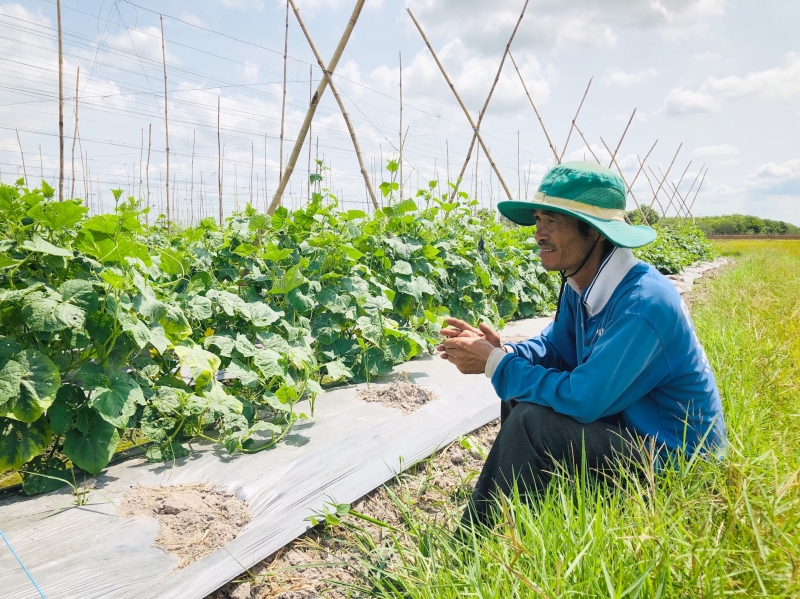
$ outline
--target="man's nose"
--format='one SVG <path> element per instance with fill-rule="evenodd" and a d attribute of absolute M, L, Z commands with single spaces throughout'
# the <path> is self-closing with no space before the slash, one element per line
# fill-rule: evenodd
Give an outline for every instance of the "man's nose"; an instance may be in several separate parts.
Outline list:
<path fill-rule="evenodd" d="M 537 224 L 535 233 L 534 237 L 538 244 L 539 242 L 549 239 L 549 235 L 544 228 Z"/>

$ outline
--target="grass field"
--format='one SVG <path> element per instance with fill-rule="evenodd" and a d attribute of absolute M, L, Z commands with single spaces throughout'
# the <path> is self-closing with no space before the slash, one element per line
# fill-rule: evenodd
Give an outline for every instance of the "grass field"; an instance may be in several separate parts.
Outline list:
<path fill-rule="evenodd" d="M 530 505 L 512 499 L 506 508 L 506 519 L 488 538 L 474 539 L 467 549 L 454 541 L 448 531 L 452 524 L 433 520 L 413 504 L 413 497 L 398 495 L 397 506 L 406 519 L 401 529 L 387 530 L 382 542 L 367 534 L 360 535 L 361 556 L 369 574 L 361 591 L 372 596 L 413 598 L 454 597 L 800 597 L 800 308 L 800 241 L 728 241 L 715 244 L 722 253 L 733 256 L 737 262 L 716 279 L 703 281 L 691 307 L 696 326 L 716 374 L 723 398 L 731 446 L 724 462 L 688 461 L 675 472 L 601 484 L 560 476 L 542 500 Z M 457 515 L 455 497 L 447 513 Z"/>

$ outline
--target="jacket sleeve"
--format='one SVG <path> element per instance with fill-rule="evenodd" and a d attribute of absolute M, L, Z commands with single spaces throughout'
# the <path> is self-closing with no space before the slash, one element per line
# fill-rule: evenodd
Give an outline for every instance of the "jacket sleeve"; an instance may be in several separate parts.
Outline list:
<path fill-rule="evenodd" d="M 591 355 L 569 372 L 534 364 L 516 354 L 507 354 L 499 364 L 492 378 L 492 383 L 501 400 L 514 399 L 551 407 L 554 411 L 569 416 L 582 423 L 592 422 L 602 417 L 620 412 L 648 393 L 669 374 L 660 339 L 652 327 L 639 316 L 627 314 L 617 319 L 605 332 L 592 351 Z"/>
<path fill-rule="evenodd" d="M 575 326 L 573 300 L 578 296 L 569 287 L 563 296 L 559 320 L 551 322 L 538 336 L 523 342 L 506 344 L 515 356 L 519 356 L 532 365 L 538 365 L 559 370 L 571 370 L 576 367 L 577 353 L 575 347 Z"/>

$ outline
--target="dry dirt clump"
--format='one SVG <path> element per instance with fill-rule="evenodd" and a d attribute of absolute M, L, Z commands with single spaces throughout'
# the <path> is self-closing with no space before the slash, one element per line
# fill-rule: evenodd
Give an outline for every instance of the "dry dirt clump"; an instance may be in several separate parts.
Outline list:
<path fill-rule="evenodd" d="M 155 540 L 156 546 L 180 559 L 178 568 L 182 568 L 226 545 L 236 537 L 250 520 L 251 516 L 246 503 L 238 500 L 233 493 L 216 490 L 211 486 L 202 485 L 147 486 L 133 485 L 131 492 L 123 497 L 119 509 L 120 515 L 124 517 L 144 516 L 155 518 L 159 524 L 159 532 Z"/>
<path fill-rule="evenodd" d="M 399 409 L 404 414 L 412 413 L 427 403 L 440 399 L 434 392 L 412 383 L 402 374 L 397 381 L 387 384 L 377 384 L 371 385 L 366 388 L 359 388 L 356 393 L 357 398 L 369 402 L 376 402 L 388 407 Z"/>
<path fill-rule="evenodd" d="M 310 530 L 250 570 L 249 574 L 221 588 L 205 599 L 345 599 L 353 595 L 352 589 L 344 585 L 360 585 L 363 556 L 353 549 L 354 538 L 352 530 L 346 526 L 318 527 Z M 353 510 L 398 528 L 402 528 L 402 516 L 392 497 L 393 493 L 405 508 L 426 513 L 429 518 L 444 521 L 458 518 L 499 429 L 499 420 L 490 423 L 444 448 L 429 459 L 419 463 L 389 482 L 353 503 Z M 398 558 L 390 548 L 391 542 L 384 529 L 351 516 L 344 516 L 346 521 L 367 531 L 390 565 Z"/>

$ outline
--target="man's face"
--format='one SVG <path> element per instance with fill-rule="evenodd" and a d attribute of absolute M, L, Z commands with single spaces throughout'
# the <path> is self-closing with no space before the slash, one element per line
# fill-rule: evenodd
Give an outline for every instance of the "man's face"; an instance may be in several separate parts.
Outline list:
<path fill-rule="evenodd" d="M 560 213 L 543 210 L 535 210 L 536 228 L 535 238 L 538 244 L 542 264 L 548 271 L 566 271 L 570 273 L 579 267 L 596 241 L 598 234 L 596 230 L 592 229 L 587 239 L 579 232 L 577 219 Z"/>

